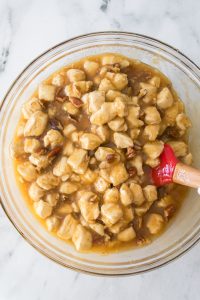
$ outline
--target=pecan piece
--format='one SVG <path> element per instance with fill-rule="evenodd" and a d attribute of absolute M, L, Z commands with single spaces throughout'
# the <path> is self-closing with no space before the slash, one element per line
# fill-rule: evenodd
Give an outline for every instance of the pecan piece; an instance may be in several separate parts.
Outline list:
<path fill-rule="evenodd" d="M 56 147 L 50 151 L 47 155 L 48 158 L 51 158 L 57 155 L 62 149 L 62 147 L 58 147 L 60 146 Z"/>
<path fill-rule="evenodd" d="M 138 99 L 140 99 L 144 97 L 147 93 L 147 90 L 145 89 L 142 90 L 141 89 L 138 95 Z"/>
<path fill-rule="evenodd" d="M 104 242 L 104 237 L 99 235 L 100 234 L 97 234 L 93 232 L 92 237 L 93 243 L 96 245 L 102 245 Z"/>
<path fill-rule="evenodd" d="M 111 163 L 115 161 L 116 157 L 117 156 L 113 153 L 114 154 L 107 154 L 106 159 L 108 163 Z"/>
<path fill-rule="evenodd" d="M 127 150 L 126 154 L 126 158 L 129 160 L 136 156 L 136 150 L 134 148 L 130 147 L 128 147 Z"/>
<path fill-rule="evenodd" d="M 130 177 L 132 178 L 133 177 L 137 174 L 137 169 L 135 167 L 131 167 L 127 169 L 129 176 Z"/>
<path fill-rule="evenodd" d="M 63 130 L 63 126 L 62 126 L 61 122 L 56 119 L 50 119 L 49 122 L 51 128 L 55 130 L 59 130 L 57 131 Z"/>
<path fill-rule="evenodd" d="M 138 141 L 134 141 L 134 148 L 136 151 L 140 151 L 142 148 L 142 146 L 140 142 Z"/>
<path fill-rule="evenodd" d="M 57 97 L 60 98 L 67 98 L 65 94 L 64 89 L 63 87 L 58 87 L 56 91 L 56 99 Z"/>
<path fill-rule="evenodd" d="M 69 97 L 69 101 L 76 107 L 78 108 L 82 107 L 84 103 L 83 102 L 81 99 L 74 97 Z"/>
<path fill-rule="evenodd" d="M 167 221 L 173 216 L 176 210 L 175 206 L 172 204 L 168 206 L 164 209 L 164 216 Z"/>
<path fill-rule="evenodd" d="M 56 97 L 56 101 L 63 103 L 64 102 L 67 100 L 67 97 Z"/>
<path fill-rule="evenodd" d="M 142 217 L 136 216 L 135 217 L 133 221 L 133 224 L 134 228 L 136 231 L 140 230 L 143 224 L 142 225 L 143 222 Z"/>
<path fill-rule="evenodd" d="M 89 150 L 88 153 L 89 158 L 90 157 L 94 157 L 95 151 L 93 150 Z"/>
<path fill-rule="evenodd" d="M 75 123 L 78 123 L 78 120 L 74 117 L 73 117 L 69 114 L 67 114 L 67 118 L 71 121 Z"/>
<path fill-rule="evenodd" d="M 180 133 L 177 128 L 173 127 L 168 127 L 170 128 L 166 129 L 166 134 L 173 137 L 174 138 L 179 138 L 180 137 Z"/>
<path fill-rule="evenodd" d="M 149 238 L 141 236 L 139 236 L 138 238 L 137 236 L 136 242 L 138 246 L 142 246 L 148 244 L 152 243 L 151 242 L 151 240 Z"/>
<path fill-rule="evenodd" d="M 40 155 L 44 155 L 47 154 L 48 150 L 47 148 L 40 148 L 35 152 Z"/>

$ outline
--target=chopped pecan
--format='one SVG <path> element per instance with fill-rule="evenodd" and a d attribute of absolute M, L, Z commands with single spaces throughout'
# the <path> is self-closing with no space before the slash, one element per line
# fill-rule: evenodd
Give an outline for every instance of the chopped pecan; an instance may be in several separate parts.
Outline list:
<path fill-rule="evenodd" d="M 64 93 L 64 88 L 62 87 L 58 87 L 56 91 L 56 98 L 66 98 L 65 91 Z"/>
<path fill-rule="evenodd" d="M 121 184 L 119 184 L 116 186 L 114 187 L 117 188 L 119 190 L 120 190 Z"/>
<path fill-rule="evenodd" d="M 114 238 L 114 234 L 113 233 L 109 231 L 109 228 L 105 228 L 105 232 L 112 240 Z"/>
<path fill-rule="evenodd" d="M 104 237 L 99 235 L 99 234 L 93 232 L 92 235 L 93 243 L 96 245 L 100 245 L 104 243 Z"/>
<path fill-rule="evenodd" d="M 137 169 L 135 167 L 131 167 L 127 169 L 129 176 L 130 177 L 134 177 L 137 173 Z"/>
<path fill-rule="evenodd" d="M 115 161 L 116 157 L 117 156 L 113 153 L 114 154 L 107 154 L 106 159 L 108 163 L 111 163 Z"/>
<path fill-rule="evenodd" d="M 47 104 L 41 101 L 43 100 L 39 99 L 38 101 L 40 105 L 41 105 L 43 109 L 46 109 L 47 108 Z"/>
<path fill-rule="evenodd" d="M 48 150 L 47 148 L 40 148 L 35 152 L 40 155 L 44 155 L 47 154 Z"/>
<path fill-rule="evenodd" d="M 151 240 L 149 238 L 141 236 L 139 236 L 138 238 L 137 236 L 136 242 L 138 246 L 141 246 L 151 243 Z"/>
<path fill-rule="evenodd" d="M 72 216 L 77 220 L 81 219 L 80 218 L 80 213 L 72 212 Z"/>
<path fill-rule="evenodd" d="M 51 158 L 57 155 L 62 149 L 62 147 L 58 147 L 60 146 L 56 147 L 49 152 L 48 151 L 47 157 L 50 158 Z"/>
<path fill-rule="evenodd" d="M 95 151 L 93 150 L 89 150 L 88 153 L 89 158 L 90 157 L 94 157 Z"/>
<path fill-rule="evenodd" d="M 148 71 L 141 71 L 139 72 L 132 77 L 135 78 L 137 81 L 142 82 L 140 81 L 144 82 L 150 79 L 151 79 L 152 75 L 152 73 Z"/>
<path fill-rule="evenodd" d="M 60 130 L 58 131 L 63 130 L 63 126 L 62 126 L 61 122 L 54 118 L 55 119 L 50 119 L 49 122 L 51 128 L 55 130 Z"/>
<path fill-rule="evenodd" d="M 167 221 L 173 216 L 176 210 L 175 206 L 172 204 L 168 206 L 164 209 L 164 216 Z"/>
<path fill-rule="evenodd" d="M 142 221 L 142 217 L 136 216 L 135 215 L 133 222 L 134 229 L 137 231 L 140 229 L 141 229 L 143 220 Z"/>
<path fill-rule="evenodd" d="M 142 146 L 140 142 L 138 141 L 134 141 L 134 148 L 136 151 L 140 151 L 142 148 Z"/>
<path fill-rule="evenodd" d="M 67 97 L 59 97 L 57 96 L 55 100 L 62 103 L 66 101 L 67 99 Z"/>
<path fill-rule="evenodd" d="M 75 123 L 78 123 L 78 120 L 74 117 L 73 117 L 69 114 L 67 114 L 67 118 L 71 121 Z"/>
<path fill-rule="evenodd" d="M 126 157 L 128 160 L 131 159 L 136 156 L 136 150 L 134 148 L 130 147 L 127 148 Z"/>
<path fill-rule="evenodd" d="M 76 107 L 78 108 L 82 107 L 84 103 L 83 102 L 81 99 L 74 97 L 69 97 L 69 101 Z"/>
<path fill-rule="evenodd" d="M 138 95 L 138 99 L 140 99 L 144 97 L 147 93 L 147 90 L 146 89 L 142 89 L 142 91 L 141 89 Z"/>
<path fill-rule="evenodd" d="M 120 72 L 120 65 L 117 63 L 113 64 L 109 64 L 105 65 L 106 68 L 108 72 L 111 72 L 116 73 Z"/>
<path fill-rule="evenodd" d="M 180 133 L 178 129 L 179 128 L 174 127 L 170 127 L 166 129 L 166 135 L 171 136 L 174 138 L 180 138 Z"/>

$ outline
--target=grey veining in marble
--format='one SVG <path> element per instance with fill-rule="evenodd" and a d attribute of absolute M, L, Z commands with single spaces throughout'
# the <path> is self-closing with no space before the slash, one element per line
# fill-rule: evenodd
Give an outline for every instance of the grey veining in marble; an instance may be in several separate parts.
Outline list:
<path fill-rule="evenodd" d="M 19 72 L 33 59 L 48 48 L 64 40 L 74 36 L 92 31 L 114 30 L 131 31 L 152 36 L 170 44 L 182 51 L 198 64 L 200 64 L 200 1 L 196 0 L 150 0 L 31 0 L 0 0 L 0 96 L 3 97 L 6 91 Z M 90 300 L 97 299 L 112 300 L 130 299 L 139 300 L 166 300 L 171 299 L 200 300 L 200 244 L 192 249 L 188 254 L 169 265 L 153 272 L 133 277 L 119 278 L 113 278 L 93 277 L 77 273 L 63 268 L 45 258 L 24 241 L 11 224 L 0 207 L 0 300 L 68 300 L 85 299 Z"/>

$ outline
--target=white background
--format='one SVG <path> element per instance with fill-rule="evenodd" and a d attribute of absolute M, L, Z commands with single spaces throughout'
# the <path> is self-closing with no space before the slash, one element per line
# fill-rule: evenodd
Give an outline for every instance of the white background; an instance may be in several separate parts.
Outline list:
<path fill-rule="evenodd" d="M 73 36 L 93 31 L 114 30 L 131 31 L 152 36 L 177 47 L 198 64 L 200 64 L 200 1 L 196 0 L 150 0 L 45 0 L 18 0 L 8 1 L 0 0 L 0 94 L 1 100 L 11 83 L 22 69 L 39 54 L 56 44 Z M 167 266 L 156 271 L 133 277 L 116 278 L 94 277 L 81 274 L 62 268 L 41 255 L 23 240 L 10 223 L 0 207 L 0 300 L 72 300 L 83 299 L 90 300 L 97 299 L 109 300 L 128 299 L 141 300 L 172 300 L 176 299 L 187 300 L 200 300 L 200 245 L 196 245 L 188 254 Z"/>

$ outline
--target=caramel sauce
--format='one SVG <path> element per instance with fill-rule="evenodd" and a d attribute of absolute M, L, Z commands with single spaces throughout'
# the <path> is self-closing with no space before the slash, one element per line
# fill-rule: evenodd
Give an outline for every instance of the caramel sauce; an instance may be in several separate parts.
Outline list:
<path fill-rule="evenodd" d="M 128 59 L 130 62 L 130 66 L 123 69 L 123 73 L 126 73 L 131 80 L 130 84 L 133 90 L 133 96 L 138 94 L 139 90 L 139 82 L 147 82 L 152 77 L 156 75 L 160 77 L 161 83 L 159 90 L 165 86 L 169 86 L 175 99 L 179 99 L 176 93 L 173 89 L 170 81 L 166 76 L 156 69 L 139 61 Z M 187 195 L 188 189 L 185 187 L 177 185 L 170 193 L 174 200 L 173 203 L 176 208 L 176 212 L 173 217 L 159 234 L 152 237 L 149 233 L 145 226 L 146 219 L 151 212 L 156 212 L 163 215 L 163 210 L 153 205 L 145 215 L 143 219 L 143 224 L 141 229 L 137 231 L 137 234 L 148 238 L 151 236 L 151 240 L 155 239 L 167 229 L 169 223 L 172 222 L 180 207 Z M 17 166 L 21 163 L 27 160 L 28 155 L 25 155 L 19 159 L 14 159 L 13 162 L 15 175 L 17 183 L 21 192 L 22 196 L 31 212 L 40 223 L 40 224 L 46 228 L 45 220 L 44 220 L 37 216 L 33 208 L 33 202 L 29 196 L 28 191 L 30 184 L 22 179 L 17 170 Z M 96 238 L 96 242 L 89 252 L 96 252 L 104 254 L 128 250 L 138 246 L 135 240 L 130 242 L 123 242 L 115 241 L 107 245 L 101 244 L 101 239 L 95 236 L 92 238 Z M 67 66 L 65 66 L 48 77 L 44 82 L 51 84 L 52 78 L 57 74 L 61 74 L 65 75 L 67 70 L 71 68 L 83 69 L 84 62 L 89 59 L 100 63 L 102 56 L 106 54 L 84 58 Z M 56 117 L 64 126 L 70 123 L 62 109 L 62 103 L 57 102 L 52 105 L 56 105 L 57 111 Z M 84 131 L 90 131 L 90 124 L 87 115 L 83 115 L 76 124 L 78 129 Z M 149 167 L 144 168 L 146 175 L 146 184 L 151 183 L 148 174 Z M 22 116 L 17 127 L 26 121 Z M 39 96 L 36 90 L 33 95 L 35 97 Z M 49 234 L 51 234 L 58 238 L 55 231 Z M 14 141 L 20 138 L 15 134 Z M 87 77 L 87 80 L 93 80 L 93 77 Z M 65 84 L 69 83 L 66 78 Z M 46 130 L 42 137 L 44 136 L 47 130 Z M 73 244 L 70 240 L 69 244 Z M 121 56 L 118 53 L 117 56 Z"/>

